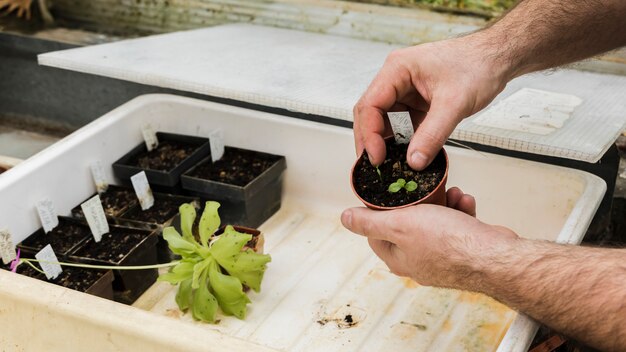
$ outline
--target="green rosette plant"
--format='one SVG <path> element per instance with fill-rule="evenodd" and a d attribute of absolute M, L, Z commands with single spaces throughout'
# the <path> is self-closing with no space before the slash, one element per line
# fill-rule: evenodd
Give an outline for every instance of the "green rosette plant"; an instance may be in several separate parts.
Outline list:
<path fill-rule="evenodd" d="M 194 319 L 214 324 L 218 306 L 225 315 L 233 315 L 240 319 L 245 319 L 248 304 L 250 300 L 244 291 L 244 285 L 259 293 L 267 263 L 271 261 L 270 255 L 257 253 L 251 249 L 241 250 L 252 239 L 252 235 L 238 232 L 231 226 L 227 226 L 222 235 L 214 236 L 221 223 L 218 213 L 219 203 L 210 200 L 206 205 L 197 229 L 198 239 L 194 235 L 193 226 L 196 219 L 196 209 L 190 204 L 184 204 L 180 206 L 182 236 L 172 227 L 168 227 L 163 230 L 163 236 L 173 253 L 180 255 L 182 259 L 166 273 L 159 277 L 158 281 L 165 281 L 177 286 L 176 303 L 182 311 L 190 310 Z"/>

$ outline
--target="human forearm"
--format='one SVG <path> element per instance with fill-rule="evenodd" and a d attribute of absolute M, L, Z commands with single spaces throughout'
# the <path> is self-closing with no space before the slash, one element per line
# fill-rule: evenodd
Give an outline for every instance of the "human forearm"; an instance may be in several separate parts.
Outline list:
<path fill-rule="evenodd" d="M 614 249 L 604 249 L 559 245 L 552 243 L 520 239 L 508 242 L 500 248 L 493 249 L 477 262 L 479 275 L 479 280 L 473 280 L 477 286 L 468 288 L 492 296 L 553 328 L 588 344 L 607 350 L 621 351 L 626 350 L 626 250 Z"/>
<path fill-rule="evenodd" d="M 509 79 L 531 72 L 566 64 L 626 45 L 626 0 L 581 0 L 577 1 L 565 0 L 550 1 L 540 0 L 523 0 L 500 20 L 484 29 L 469 36 L 479 49 L 489 55 L 494 63 L 506 67 Z"/>

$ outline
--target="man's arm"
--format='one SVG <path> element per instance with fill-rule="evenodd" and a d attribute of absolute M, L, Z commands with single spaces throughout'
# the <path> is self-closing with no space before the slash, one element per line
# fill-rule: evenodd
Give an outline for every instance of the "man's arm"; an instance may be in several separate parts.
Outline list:
<path fill-rule="evenodd" d="M 508 79 L 530 72 L 558 66 L 576 61 L 626 45 L 626 0 L 589 0 L 567 1 L 523 0 L 501 19 L 483 30 L 471 35 L 472 39 L 482 43 L 481 46 L 494 55 L 493 59 L 508 69 Z"/>
<path fill-rule="evenodd" d="M 480 278 L 471 289 L 495 297 L 510 306 L 519 310 L 559 331 L 563 332 L 576 339 L 605 350 L 622 351 L 626 350 L 626 249 L 605 249 L 560 245 L 548 242 L 533 241 L 520 239 L 481 257 L 475 269 Z"/>
<path fill-rule="evenodd" d="M 351 231 L 366 236 L 371 247 L 395 274 L 410 277 L 425 285 L 454 288 L 484 293 L 512 307 L 561 332 L 597 348 L 615 351 L 626 351 L 626 249 L 602 249 L 561 245 L 549 242 L 521 239 L 507 228 L 485 224 L 469 215 L 449 208 L 431 205 L 419 206 L 384 212 L 360 208 L 349 209 L 342 214 L 342 224 Z M 471 210 L 466 199 L 464 212 Z"/>
<path fill-rule="evenodd" d="M 579 60 L 626 44 L 626 0 L 524 0 L 498 21 L 487 28 L 463 37 L 419 45 L 392 52 L 379 72 L 354 108 L 354 131 L 356 151 L 360 154 L 364 148 L 375 165 L 384 161 L 385 153 L 383 138 L 391 132 L 385 121 L 385 112 L 408 110 L 418 128 L 409 145 L 407 160 L 414 169 L 422 169 L 429 164 L 460 121 L 484 108 L 502 91 L 508 81 L 522 74 Z"/>

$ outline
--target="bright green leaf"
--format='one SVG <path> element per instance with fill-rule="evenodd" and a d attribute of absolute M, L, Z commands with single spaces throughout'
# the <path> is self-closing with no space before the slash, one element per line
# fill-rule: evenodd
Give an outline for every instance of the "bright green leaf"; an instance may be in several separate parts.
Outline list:
<path fill-rule="evenodd" d="M 222 261 L 226 261 L 230 260 L 239 253 L 245 244 L 252 239 L 252 235 L 240 233 L 230 227 L 226 229 L 224 233 L 218 237 L 218 238 L 212 245 L 210 249 L 211 255 L 217 260 L 219 264 L 223 266 Z"/>
<path fill-rule="evenodd" d="M 388 191 L 392 193 L 397 193 L 403 187 L 396 183 L 389 184 Z"/>
<path fill-rule="evenodd" d="M 196 245 L 186 240 L 172 227 L 166 227 L 163 231 L 163 237 L 167 242 L 170 249 L 173 253 L 180 255 L 184 257 L 187 257 L 196 252 Z"/>
<path fill-rule="evenodd" d="M 416 182 L 414 181 L 409 181 L 404 187 L 407 192 L 412 192 L 416 190 L 418 186 Z"/>
<path fill-rule="evenodd" d="M 192 284 L 192 288 L 194 289 L 198 289 L 200 285 L 200 280 L 203 275 L 204 275 L 206 270 L 210 264 L 215 259 L 209 258 L 195 264 L 194 269 L 193 267 Z"/>
<path fill-rule="evenodd" d="M 201 217 L 199 225 L 199 231 L 201 243 L 204 247 L 208 247 L 208 242 L 211 237 L 219 227 L 221 223 L 220 218 L 218 213 L 219 203 L 214 201 L 207 201 L 205 207 L 205 208 Z"/>
<path fill-rule="evenodd" d="M 237 278 L 222 274 L 217 262 L 213 261 L 208 268 L 209 283 L 221 309 L 226 315 L 233 315 L 240 319 L 244 319 L 246 314 L 246 306 L 250 301 L 244 292 L 241 282 Z"/>
<path fill-rule="evenodd" d="M 399 178 L 396 182 L 400 187 L 404 187 L 404 186 L 406 183 L 405 179 L 401 178 Z"/>
<path fill-rule="evenodd" d="M 179 207 L 182 234 L 184 239 L 192 243 L 196 242 L 195 241 L 192 228 L 196 217 L 196 210 L 194 206 L 189 203 L 185 203 Z"/>
<path fill-rule="evenodd" d="M 250 288 L 256 292 L 260 292 L 261 288 L 261 284 L 264 275 L 265 269 L 261 270 L 255 271 L 245 271 L 229 273 L 233 276 L 238 278 L 242 283 Z"/>
<path fill-rule="evenodd" d="M 201 278 L 199 287 L 194 291 L 191 309 L 193 318 L 200 321 L 214 323 L 218 305 L 217 300 L 211 293 L 208 286 L 207 277 L 206 272 Z"/>
<path fill-rule="evenodd" d="M 189 280 L 182 281 L 179 286 L 178 291 L 176 295 L 175 300 L 178 306 L 181 311 L 185 311 L 189 308 L 192 301 L 192 296 L 191 279 L 187 279 Z"/>
<path fill-rule="evenodd" d="M 254 290 L 254 291 L 259 292 L 264 273 L 266 269 L 266 264 L 271 261 L 271 256 L 266 254 L 260 254 L 248 249 L 247 251 L 238 253 L 238 254 L 219 263 L 230 275 L 238 278 L 241 282 Z"/>
<path fill-rule="evenodd" d="M 195 263 L 191 262 L 181 262 L 173 268 L 170 272 L 163 274 L 158 277 L 158 281 L 164 281 L 169 282 L 172 284 L 177 284 L 181 282 L 192 278 L 194 267 Z"/>

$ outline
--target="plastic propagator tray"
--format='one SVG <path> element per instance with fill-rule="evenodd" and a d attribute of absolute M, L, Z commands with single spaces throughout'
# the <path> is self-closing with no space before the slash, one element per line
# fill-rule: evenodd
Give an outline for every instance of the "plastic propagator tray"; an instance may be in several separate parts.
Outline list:
<path fill-rule="evenodd" d="M 265 251 L 272 256 L 260 294 L 250 293 L 252 302 L 245 320 L 222 316 L 216 325 L 199 324 L 178 310 L 174 301 L 175 288 L 167 283 L 155 283 L 133 306 L 122 305 L 0 270 L 0 345 L 4 350 L 55 351 L 77 350 L 262 351 L 526 351 L 537 325 L 532 321 L 488 297 L 472 293 L 426 287 L 393 275 L 369 248 L 365 239 L 347 232 L 338 221 L 341 209 L 359 205 L 349 187 L 348 174 L 355 157 L 351 130 L 223 105 L 167 95 L 142 96 L 116 109 L 16 167 L 0 179 L 0 228 L 9 228 L 16 244 L 40 226 L 34 204 L 43 197 L 52 200 L 61 215 L 68 215 L 74 206 L 96 191 L 88 167 L 95 159 L 108 166 L 142 141 L 141 126 L 148 122 L 159 131 L 202 136 L 219 127 L 224 131 L 225 144 L 287 156 L 283 208 L 260 227 L 266 238 Z M 481 220 L 508 226 L 523 236 L 572 243 L 580 242 L 606 189 L 603 181 L 591 174 L 574 170 L 450 147 L 449 186 L 458 186 L 476 196 Z M 106 168 L 109 181 L 114 180 L 111 168 Z"/>

